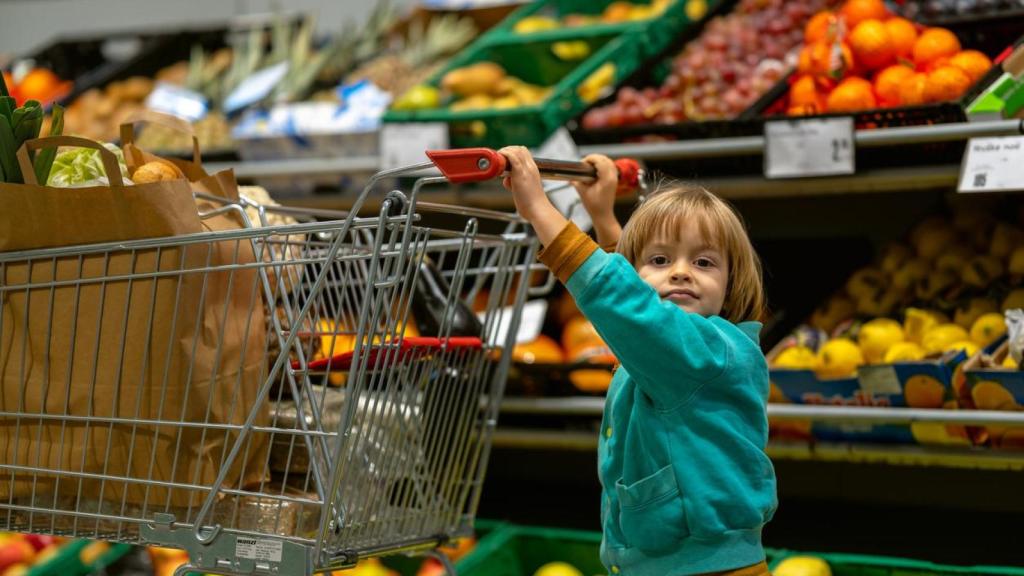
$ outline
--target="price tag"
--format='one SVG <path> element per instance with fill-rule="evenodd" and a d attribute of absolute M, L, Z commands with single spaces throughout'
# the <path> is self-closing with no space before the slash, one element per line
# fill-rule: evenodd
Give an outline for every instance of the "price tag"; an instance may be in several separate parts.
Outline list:
<path fill-rule="evenodd" d="M 541 299 L 529 301 L 524 304 L 520 318 L 520 324 L 516 336 L 516 343 L 526 343 L 531 342 L 539 336 L 544 323 L 548 307 L 548 300 Z M 494 346 L 503 346 L 507 338 L 513 315 L 513 307 L 507 307 L 501 312 L 500 322 L 497 328 L 492 334 L 489 345 Z M 477 314 L 481 322 L 485 321 L 486 313 Z"/>
<path fill-rule="evenodd" d="M 1024 191 L 1024 136 L 1006 136 L 1008 137 L 974 138 L 969 140 L 962 165 L 959 192 L 965 193 L 978 192 L 987 192 Z"/>
<path fill-rule="evenodd" d="M 765 177 L 778 179 L 851 174 L 855 173 L 855 158 L 852 117 L 840 118 L 800 119 L 767 122 L 765 126 Z"/>
<path fill-rule="evenodd" d="M 265 98 L 271 91 L 287 74 L 289 67 L 289 63 L 285 61 L 254 73 L 244 80 L 229 94 L 224 103 L 224 111 L 229 114 L 242 109 Z"/>
<path fill-rule="evenodd" d="M 381 164 L 381 169 L 385 170 L 404 167 L 425 162 L 428 160 L 425 154 L 426 150 L 440 150 L 449 148 L 449 131 L 447 123 L 384 123 L 380 132 L 379 153 Z"/>
<path fill-rule="evenodd" d="M 592 220 L 582 204 L 578 193 L 567 181 L 544 181 L 544 188 L 550 200 L 560 212 L 576 224 L 579 229 L 586 232 L 592 228 Z M 577 147 L 568 130 L 563 127 L 557 130 L 535 153 L 536 157 L 555 160 L 580 161 L 580 155 Z"/>
<path fill-rule="evenodd" d="M 177 116 L 194 122 L 204 117 L 208 111 L 208 105 L 207 100 L 203 95 L 179 86 L 163 82 L 158 82 L 145 101 L 145 106 L 152 110 Z"/>
<path fill-rule="evenodd" d="M 871 397 L 899 395 L 903 392 L 898 376 L 894 367 L 885 365 L 876 365 L 874 366 L 863 366 L 858 369 L 858 378 L 861 389 Z"/>

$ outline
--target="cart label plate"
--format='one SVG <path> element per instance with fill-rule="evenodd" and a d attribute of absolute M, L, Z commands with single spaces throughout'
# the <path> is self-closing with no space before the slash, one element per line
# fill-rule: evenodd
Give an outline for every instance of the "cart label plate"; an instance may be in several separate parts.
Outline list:
<path fill-rule="evenodd" d="M 237 557 L 260 561 L 280 562 L 282 560 L 283 544 L 280 540 L 239 537 L 236 540 L 236 549 L 235 554 Z"/>

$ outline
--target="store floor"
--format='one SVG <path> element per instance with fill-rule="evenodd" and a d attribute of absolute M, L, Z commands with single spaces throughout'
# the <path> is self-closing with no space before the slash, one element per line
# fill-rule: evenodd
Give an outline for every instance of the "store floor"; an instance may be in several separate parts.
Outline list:
<path fill-rule="evenodd" d="M 968 470 L 863 464 L 802 462 L 777 462 L 776 467 L 780 490 L 780 508 L 764 534 L 766 546 L 820 552 L 843 552 L 907 557 L 949 564 L 1024 566 L 1021 524 L 1024 508 L 1024 491 L 1020 490 L 1020 472 Z M 596 476 L 596 459 L 594 453 L 496 449 L 492 454 L 478 516 L 522 523 L 599 530 L 599 486 Z"/>

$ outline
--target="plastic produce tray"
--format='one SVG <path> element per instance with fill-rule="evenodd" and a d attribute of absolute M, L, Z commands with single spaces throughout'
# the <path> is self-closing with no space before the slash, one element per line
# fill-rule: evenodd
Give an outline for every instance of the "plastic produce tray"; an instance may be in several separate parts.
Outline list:
<path fill-rule="evenodd" d="M 892 557 L 846 554 L 832 554 L 804 553 L 779 550 L 773 559 L 769 560 L 769 568 L 773 570 L 785 559 L 794 556 L 815 556 L 824 560 L 830 565 L 832 576 L 954 576 L 965 575 L 1020 576 L 1024 575 L 1024 568 L 989 566 L 956 566 L 944 565 L 923 561 Z"/>
<path fill-rule="evenodd" d="M 637 70 L 648 56 L 661 50 L 689 24 L 682 0 L 676 0 L 661 17 L 643 21 L 612 25 L 589 26 L 523 35 L 509 32 L 514 23 L 502 24 L 479 39 L 453 59 L 426 83 L 436 87 L 448 71 L 483 61 L 492 61 L 504 67 L 508 73 L 529 83 L 552 88 L 551 93 L 541 104 L 508 109 L 467 110 L 454 112 L 444 108 L 410 111 L 388 111 L 383 122 L 445 122 L 450 124 L 450 142 L 453 147 L 498 147 L 508 144 L 538 146 L 552 133 L 593 103 L 582 99 L 577 90 L 583 82 L 608 62 L 615 66 L 612 83 L 616 85 Z M 568 61 L 558 58 L 552 51 L 553 44 L 568 40 L 588 43 L 590 55 L 581 61 Z M 565 0 L 548 0 L 567 10 L 597 11 L 610 2 L 604 1 L 590 4 Z M 539 10 L 549 3 L 527 6 L 524 10 Z M 510 18 L 526 17 L 518 12 Z"/>

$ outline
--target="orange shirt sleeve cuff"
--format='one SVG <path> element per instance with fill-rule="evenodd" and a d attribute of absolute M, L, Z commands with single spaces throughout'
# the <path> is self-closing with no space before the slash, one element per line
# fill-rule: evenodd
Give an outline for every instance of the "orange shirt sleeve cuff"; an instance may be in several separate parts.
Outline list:
<path fill-rule="evenodd" d="M 538 255 L 538 259 L 550 269 L 564 284 L 572 275 L 599 246 L 573 223 L 569 222 L 549 245 L 544 247 Z"/>

